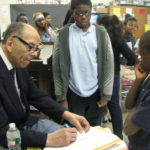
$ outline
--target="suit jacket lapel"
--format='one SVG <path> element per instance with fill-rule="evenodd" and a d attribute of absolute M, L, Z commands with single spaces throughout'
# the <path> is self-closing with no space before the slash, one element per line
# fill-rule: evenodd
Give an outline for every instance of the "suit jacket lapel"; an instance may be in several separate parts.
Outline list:
<path fill-rule="evenodd" d="M 12 102 L 16 109 L 17 111 L 18 109 L 19 114 L 22 110 L 22 107 L 20 103 L 20 99 L 15 86 L 14 82 L 10 76 L 9 74 L 6 79 L 5 77 L 4 83 L 4 87 L 6 90 L 10 98 L 10 99 Z"/>
<path fill-rule="evenodd" d="M 24 92 L 25 89 L 23 85 L 24 85 L 24 81 L 23 83 L 24 79 L 23 78 L 22 71 L 20 69 L 16 69 L 16 73 L 19 86 L 20 90 L 21 98 L 23 103 L 26 107 L 27 109 L 28 105 L 27 99 Z"/>
<path fill-rule="evenodd" d="M 17 92 L 16 89 L 14 82 L 6 66 L 1 57 L 0 58 L 0 69 L 1 67 L 0 72 L 0 78 L 1 78 L 3 83 L 3 87 L 8 95 L 8 96 L 10 99 L 10 100 L 13 104 L 15 108 L 19 114 L 18 115 L 23 111 L 22 107 L 19 106 L 21 106 L 19 97 Z"/>

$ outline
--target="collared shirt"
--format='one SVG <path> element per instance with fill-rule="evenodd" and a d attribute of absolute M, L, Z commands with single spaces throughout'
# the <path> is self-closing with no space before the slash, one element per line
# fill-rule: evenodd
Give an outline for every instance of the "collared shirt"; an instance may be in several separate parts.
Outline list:
<path fill-rule="evenodd" d="M 69 29 L 69 45 L 71 61 L 70 70 L 70 74 L 69 85 L 70 89 L 78 95 L 83 97 L 87 97 L 92 95 L 98 88 L 98 78 L 97 61 L 97 57 L 96 53 L 97 47 L 96 30 L 94 25 L 90 25 L 90 26 L 86 33 L 85 31 L 84 33 L 82 29 L 80 29 L 75 23 L 71 25 Z"/>
<path fill-rule="evenodd" d="M 6 66 L 9 71 L 13 69 L 14 67 L 13 66 L 6 56 L 2 48 L 0 46 L 0 55 L 2 58 Z M 15 70 L 14 75 L 14 81 L 17 92 L 20 99 L 22 105 L 25 110 L 25 107 L 23 103 L 22 102 L 21 98 L 21 94 L 17 79 L 16 72 Z"/>
<path fill-rule="evenodd" d="M 13 69 L 13 66 L 12 65 L 6 56 L 4 52 L 0 46 L 0 55 L 2 58 L 5 64 L 8 69 L 9 70 Z"/>

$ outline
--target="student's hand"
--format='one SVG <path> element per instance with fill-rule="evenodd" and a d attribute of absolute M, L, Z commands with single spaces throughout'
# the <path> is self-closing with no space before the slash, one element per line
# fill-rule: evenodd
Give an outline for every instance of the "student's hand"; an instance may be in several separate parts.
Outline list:
<path fill-rule="evenodd" d="M 77 129 L 75 128 L 63 128 L 47 135 L 46 146 L 47 147 L 60 147 L 69 145 L 70 143 L 75 141 L 77 137 Z"/>
<path fill-rule="evenodd" d="M 103 107 L 107 105 L 108 101 L 109 100 L 103 99 L 99 100 L 97 103 L 98 107 Z"/>
<path fill-rule="evenodd" d="M 90 128 L 90 125 L 86 119 L 85 118 L 85 117 L 77 115 L 68 111 L 66 111 L 64 112 L 62 117 L 68 121 L 71 125 L 75 126 L 80 133 L 85 132 L 83 131 L 87 132 Z"/>
<path fill-rule="evenodd" d="M 142 80 L 143 80 L 148 76 L 149 72 L 145 71 L 142 67 L 140 62 L 139 65 L 138 63 L 135 67 L 135 74 L 137 79 Z"/>
<path fill-rule="evenodd" d="M 64 108 L 68 109 L 68 104 L 67 100 L 64 100 L 59 102 Z"/>

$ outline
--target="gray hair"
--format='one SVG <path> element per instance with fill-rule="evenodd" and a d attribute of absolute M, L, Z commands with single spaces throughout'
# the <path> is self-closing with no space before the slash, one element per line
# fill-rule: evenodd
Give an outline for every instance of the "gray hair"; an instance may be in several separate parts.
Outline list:
<path fill-rule="evenodd" d="M 4 38 L 3 39 L 2 44 L 6 44 L 7 39 L 12 36 L 16 35 L 20 35 L 18 36 L 21 37 L 23 36 L 23 34 L 25 23 L 23 23 L 17 22 L 19 23 L 14 23 L 9 25 L 6 30 L 4 34 Z"/>

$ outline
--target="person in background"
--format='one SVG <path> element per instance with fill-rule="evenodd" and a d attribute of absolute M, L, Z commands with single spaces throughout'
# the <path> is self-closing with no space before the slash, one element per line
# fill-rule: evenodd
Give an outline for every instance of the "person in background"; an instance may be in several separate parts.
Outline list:
<path fill-rule="evenodd" d="M 52 27 L 52 19 L 51 15 L 47 12 L 43 12 L 44 18 L 45 16 L 46 23 L 48 27 L 48 30 L 50 34 L 52 37 L 56 37 L 56 34 Z"/>
<path fill-rule="evenodd" d="M 127 16 L 124 22 L 124 32 L 123 36 L 125 40 L 129 46 L 133 51 L 135 50 L 134 46 L 136 42 L 135 34 L 138 28 L 138 26 L 136 18 L 135 18 L 131 16 L 128 17 Z"/>
<path fill-rule="evenodd" d="M 40 50 L 39 47 L 41 42 L 40 37 L 37 31 L 31 26 L 27 24 L 21 23 L 10 24 L 7 29 L 3 40 L 0 49 L 0 112 L 0 146 L 7 147 L 6 132 L 9 126 L 9 123 L 14 122 L 17 126 L 20 131 L 21 135 L 21 147 L 57 147 L 69 145 L 71 143 L 76 140 L 77 134 L 77 129 L 79 132 L 88 131 L 90 127 L 88 122 L 84 117 L 74 114 L 68 111 L 46 94 L 38 89 L 30 77 L 26 69 L 35 53 L 35 52 Z M 60 123 L 64 119 L 74 126 L 74 128 L 63 128 L 55 122 L 47 119 L 43 120 L 35 116 L 30 116 L 30 104 L 36 108 L 40 111 L 46 114 L 51 118 Z"/>
<path fill-rule="evenodd" d="M 111 98 L 113 85 L 114 73 L 114 66 L 113 53 L 111 43 L 108 35 L 104 27 L 97 26 L 90 24 L 90 21 L 92 4 L 90 0 L 75 0 L 71 5 L 71 7 L 74 7 L 74 15 L 75 23 L 66 25 L 59 32 L 54 48 L 52 57 L 53 63 L 53 73 L 55 89 L 55 94 L 58 102 L 63 106 L 68 109 L 72 112 L 79 114 L 86 117 L 86 118 L 92 126 L 100 125 L 103 115 L 103 108 Z"/>
<path fill-rule="evenodd" d="M 73 9 L 70 8 L 67 12 L 65 18 L 64 23 L 63 21 L 63 26 L 69 23 L 74 23 L 75 21 L 73 15 L 74 12 Z"/>
<path fill-rule="evenodd" d="M 126 20 L 131 17 L 132 17 L 131 14 L 126 13 L 125 16 L 125 20 Z"/>
<path fill-rule="evenodd" d="M 149 117 L 150 107 L 150 75 L 149 77 L 150 69 L 150 41 L 149 43 L 150 35 L 150 31 L 146 31 L 142 36 L 139 43 L 138 54 L 140 54 L 141 58 L 141 59 L 140 63 L 135 66 L 135 72 L 136 78 L 133 85 L 129 91 L 129 92 L 126 98 L 125 104 L 126 108 L 130 110 L 124 124 L 124 131 L 127 136 L 128 136 L 129 142 L 129 150 L 149 150 L 150 148 L 150 121 Z"/>
<path fill-rule="evenodd" d="M 21 13 L 17 16 L 16 21 L 17 22 L 21 22 L 29 24 L 27 23 L 29 23 L 28 18 L 25 13 Z"/>
<path fill-rule="evenodd" d="M 114 133 L 119 137 L 122 139 L 123 139 L 122 131 L 123 129 L 122 114 L 119 101 L 119 97 L 120 81 L 120 55 L 122 54 L 126 59 L 127 65 L 134 65 L 136 61 L 136 57 L 135 55 L 128 46 L 123 38 L 123 28 L 122 24 L 119 20 L 117 16 L 113 15 L 114 16 L 104 15 L 100 15 L 97 20 L 97 24 L 102 25 L 106 28 L 111 40 L 114 55 L 115 73 L 115 74 L 113 86 L 113 93 L 111 98 L 111 102 L 110 100 L 107 105 L 111 116 L 111 119 Z"/>
<path fill-rule="evenodd" d="M 39 34 L 40 34 L 41 40 L 44 44 L 45 43 L 55 42 L 55 37 L 56 39 L 55 35 L 51 35 L 50 31 L 49 31 L 47 22 L 46 21 L 42 12 L 37 12 L 33 14 L 33 19 L 35 23 L 35 25 Z"/>
<path fill-rule="evenodd" d="M 48 28 L 52 29 L 52 19 L 51 15 L 47 12 L 43 12 L 43 14 L 45 18 L 46 22 L 48 26 Z"/>

